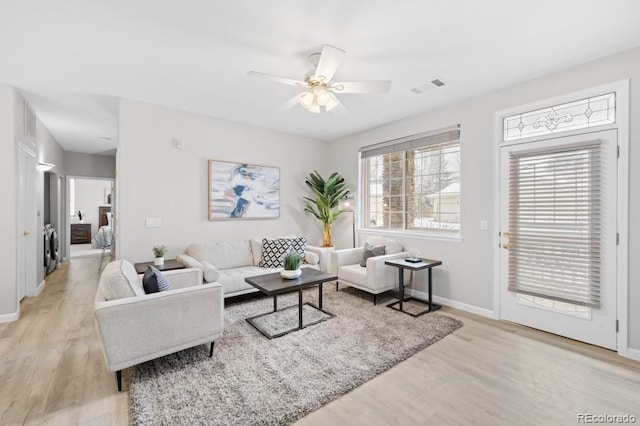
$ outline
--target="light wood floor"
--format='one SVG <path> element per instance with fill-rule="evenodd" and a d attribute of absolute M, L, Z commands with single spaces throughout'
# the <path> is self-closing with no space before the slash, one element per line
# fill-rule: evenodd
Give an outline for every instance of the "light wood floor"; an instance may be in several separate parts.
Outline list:
<path fill-rule="evenodd" d="M 624 359 L 609 351 L 508 323 L 493 321 L 445 307 L 441 312 L 463 320 L 466 325 L 451 335 L 344 396 L 299 421 L 298 425 L 338 425 L 507 424 L 576 424 L 576 413 L 611 414 L 634 414 L 640 423 L 640 363 Z M 92 309 L 97 284 L 99 256 L 72 259 L 48 277 L 46 287 L 39 297 L 22 300 L 20 321 L 0 325 L 0 424 L 127 425 L 127 392 L 117 393 L 113 375 L 106 370 L 93 322 Z M 125 371 L 125 390 L 128 385 Z"/>

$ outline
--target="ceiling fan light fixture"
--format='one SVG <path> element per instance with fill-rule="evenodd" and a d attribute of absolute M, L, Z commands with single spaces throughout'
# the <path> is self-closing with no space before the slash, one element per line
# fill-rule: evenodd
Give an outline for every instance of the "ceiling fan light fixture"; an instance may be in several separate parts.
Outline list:
<path fill-rule="evenodd" d="M 327 112 L 331 111 L 332 110 L 338 105 L 338 101 L 334 94 L 328 93 L 327 96 L 327 101 L 325 104 L 325 108 Z"/>
<path fill-rule="evenodd" d="M 314 96 L 311 92 L 306 92 L 300 95 L 300 104 L 307 109 L 313 105 L 314 101 Z"/>
<path fill-rule="evenodd" d="M 320 113 L 320 107 L 318 103 L 316 95 L 310 92 L 304 92 L 300 97 L 300 104 L 307 110 L 314 113 Z"/>
<path fill-rule="evenodd" d="M 311 105 L 310 107 L 306 108 L 310 112 L 318 114 L 321 113 L 321 110 L 319 106 L 317 105 Z"/>
<path fill-rule="evenodd" d="M 329 94 L 325 91 L 327 90 L 322 89 L 321 91 L 320 89 L 316 95 L 316 100 L 319 106 L 326 106 L 330 99 Z"/>

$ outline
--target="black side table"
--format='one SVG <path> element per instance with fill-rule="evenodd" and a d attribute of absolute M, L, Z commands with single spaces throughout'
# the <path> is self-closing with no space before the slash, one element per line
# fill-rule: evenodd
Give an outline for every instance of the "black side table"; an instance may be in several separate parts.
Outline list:
<path fill-rule="evenodd" d="M 436 310 L 440 309 L 442 305 L 438 305 L 432 302 L 432 268 L 443 264 L 440 260 L 425 259 L 421 259 L 421 262 L 414 263 L 406 261 L 405 259 L 391 259 L 384 262 L 387 265 L 397 267 L 399 271 L 399 300 L 386 306 L 396 310 L 405 313 L 414 317 L 417 317 Z M 424 301 L 413 297 L 404 298 L 404 270 L 406 269 L 412 272 L 425 269 L 428 269 L 428 301 Z M 415 314 L 403 310 L 403 302 L 407 301 L 415 301 L 427 305 L 428 309 Z"/>
<path fill-rule="evenodd" d="M 160 271 L 166 271 L 180 269 L 184 269 L 185 265 L 175 259 L 165 259 L 164 264 L 162 265 L 154 265 L 154 261 L 135 263 L 134 266 L 135 269 L 138 274 L 142 274 L 146 271 L 148 266 L 153 266 Z"/>

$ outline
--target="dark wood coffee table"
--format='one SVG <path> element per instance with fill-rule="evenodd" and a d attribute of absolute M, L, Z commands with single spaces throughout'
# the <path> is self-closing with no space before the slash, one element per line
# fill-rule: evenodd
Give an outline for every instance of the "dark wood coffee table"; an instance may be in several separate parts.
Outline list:
<path fill-rule="evenodd" d="M 323 309 L 323 282 L 338 280 L 336 276 L 311 268 L 302 268 L 302 272 L 301 276 L 295 279 L 285 279 L 280 276 L 280 273 L 274 273 L 245 278 L 245 282 L 260 290 L 263 293 L 269 296 L 273 296 L 273 311 L 247 318 L 246 321 L 259 331 L 266 337 L 270 339 L 276 338 L 335 317 L 334 314 Z M 294 292 L 298 290 L 298 327 L 272 335 L 253 320 L 278 312 L 277 300 L 277 296 L 282 294 Z M 308 305 L 328 315 L 328 317 L 303 325 L 303 317 L 302 315 L 303 305 Z M 303 304 L 302 290 L 316 286 L 319 288 L 319 297 L 318 306 L 308 302 Z M 291 306 L 280 309 L 280 311 L 293 307 Z"/>
<path fill-rule="evenodd" d="M 148 266 L 153 266 L 160 271 L 166 271 L 178 269 L 184 269 L 185 265 L 175 259 L 165 259 L 164 264 L 162 265 L 154 265 L 154 261 L 135 263 L 134 266 L 135 269 L 138 274 L 142 274 L 146 271 Z"/>

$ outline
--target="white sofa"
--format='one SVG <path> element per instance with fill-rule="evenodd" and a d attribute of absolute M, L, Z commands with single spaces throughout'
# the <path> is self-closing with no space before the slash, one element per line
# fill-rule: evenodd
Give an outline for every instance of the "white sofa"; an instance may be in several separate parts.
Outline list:
<path fill-rule="evenodd" d="M 209 356 L 212 355 L 214 342 L 223 336 L 223 292 L 221 284 L 213 283 L 202 285 L 202 272 L 198 269 L 185 269 L 163 272 L 169 282 L 170 290 L 146 295 L 141 282 L 143 276 L 137 274 L 132 264 L 124 259 L 108 263 L 101 275 L 95 300 L 94 310 L 95 320 L 108 370 L 116 373 L 118 390 L 121 390 L 121 370 L 143 362 L 195 346 L 211 343 Z"/>
<path fill-rule="evenodd" d="M 196 268 L 202 271 L 205 282 L 218 282 L 223 286 L 225 298 L 252 292 L 259 290 L 244 281 L 246 277 L 254 276 L 281 271 L 283 268 L 267 268 L 259 266 L 262 255 L 262 238 L 255 238 L 250 240 L 223 241 L 192 244 L 187 248 L 186 254 L 177 255 L 177 260 L 191 268 Z M 319 269 L 319 248 L 307 245 L 304 267 Z M 268 239 L 289 238 L 296 238 L 295 236 L 273 237 Z"/>
<path fill-rule="evenodd" d="M 336 250 L 331 253 L 331 272 L 339 277 L 335 287 L 340 283 L 374 294 L 373 301 L 376 305 L 378 294 L 398 288 L 398 269 L 384 264 L 386 260 L 405 257 L 409 254 L 403 251 L 402 241 L 381 237 L 370 237 L 367 242 L 374 246 L 385 246 L 387 254 L 368 258 L 365 267 L 359 266 L 363 257 L 364 247 L 349 249 Z"/>

